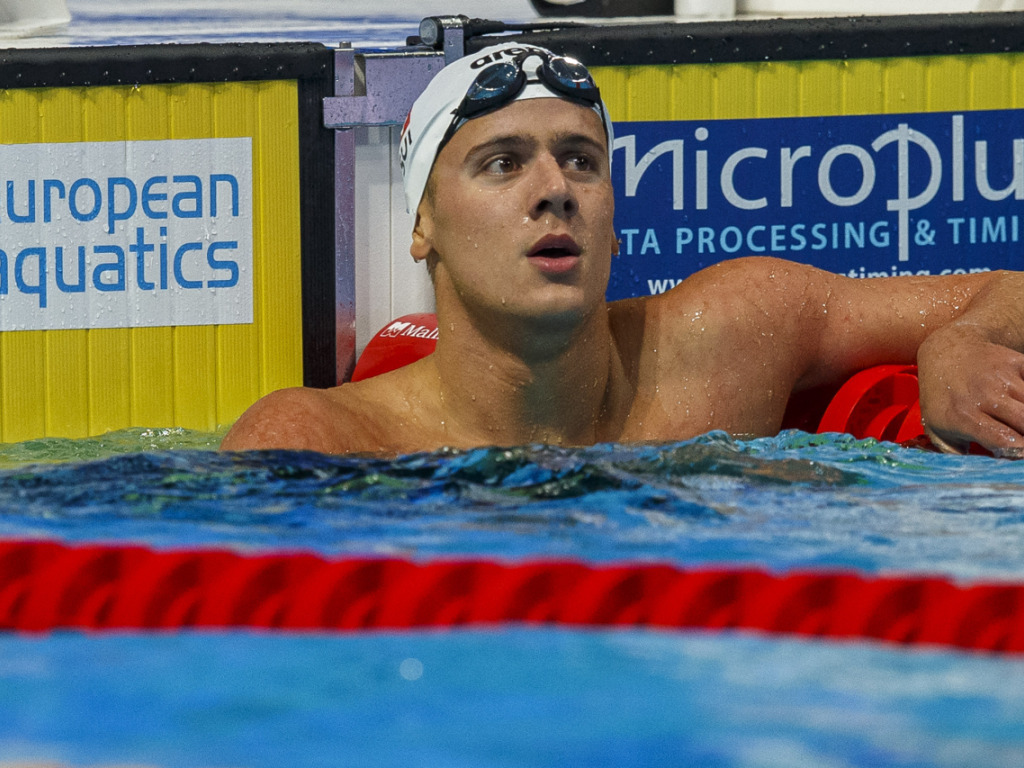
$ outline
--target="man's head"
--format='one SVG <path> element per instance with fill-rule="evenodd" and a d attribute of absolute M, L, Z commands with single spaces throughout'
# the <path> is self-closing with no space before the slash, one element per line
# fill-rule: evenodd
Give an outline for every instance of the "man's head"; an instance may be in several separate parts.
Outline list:
<path fill-rule="evenodd" d="M 434 78 L 413 105 L 402 131 L 400 151 L 407 211 L 415 214 L 426 190 L 431 171 L 438 155 L 455 133 L 469 120 L 493 112 L 515 101 L 540 98 L 560 98 L 592 108 L 602 119 L 607 140 L 609 158 L 612 150 L 612 125 L 597 88 L 585 67 L 574 59 L 557 55 L 546 49 L 535 46 L 505 44 L 487 48 L 475 55 L 467 56 L 448 65 Z"/>
<path fill-rule="evenodd" d="M 410 252 L 416 261 L 425 261 L 433 282 L 439 317 L 472 316 L 476 328 L 486 324 L 485 317 L 506 332 L 516 333 L 508 321 L 515 316 L 532 323 L 550 321 L 566 329 L 603 306 L 612 254 L 618 251 L 613 224 L 614 198 L 610 175 L 611 129 L 593 81 L 579 63 L 560 59 L 541 49 L 502 46 L 445 68 L 417 102 L 404 133 L 402 149 L 405 161 L 407 205 L 416 215 Z M 434 85 L 444 74 L 453 72 L 459 91 L 451 82 Z M 553 87 L 547 80 L 558 77 L 557 67 L 564 68 L 564 81 Z"/>

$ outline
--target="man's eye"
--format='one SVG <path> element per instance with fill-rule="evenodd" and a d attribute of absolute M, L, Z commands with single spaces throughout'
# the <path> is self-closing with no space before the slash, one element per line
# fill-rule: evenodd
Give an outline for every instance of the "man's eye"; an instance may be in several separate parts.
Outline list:
<path fill-rule="evenodd" d="M 588 171 L 592 169 L 594 165 L 591 159 L 588 155 L 580 154 L 582 155 L 574 155 L 569 158 L 568 164 L 571 169 L 575 171 Z"/>
<path fill-rule="evenodd" d="M 506 157 L 500 157 L 490 160 L 485 167 L 486 172 L 499 175 L 510 173 L 514 171 L 517 167 L 515 162 L 512 158 Z"/>

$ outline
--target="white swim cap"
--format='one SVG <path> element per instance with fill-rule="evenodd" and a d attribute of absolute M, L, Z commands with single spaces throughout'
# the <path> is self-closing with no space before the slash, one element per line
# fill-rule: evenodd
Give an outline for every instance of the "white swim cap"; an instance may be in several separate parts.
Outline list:
<path fill-rule="evenodd" d="M 591 106 L 602 118 L 607 136 L 609 160 L 612 152 L 613 131 L 610 119 L 594 83 L 585 67 L 574 59 L 557 55 L 547 49 L 536 46 L 508 43 L 487 48 L 474 55 L 466 56 L 449 64 L 434 77 L 413 104 L 402 130 L 400 152 L 407 212 L 415 214 L 423 195 L 431 169 L 441 148 L 466 121 L 521 99 L 546 98 L 562 98 Z M 484 83 L 481 74 L 486 71 L 492 75 Z"/>

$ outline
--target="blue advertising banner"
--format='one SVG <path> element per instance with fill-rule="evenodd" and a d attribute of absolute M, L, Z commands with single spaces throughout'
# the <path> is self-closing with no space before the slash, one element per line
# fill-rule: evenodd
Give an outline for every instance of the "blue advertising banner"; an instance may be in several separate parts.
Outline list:
<path fill-rule="evenodd" d="M 730 257 L 772 254 L 855 277 L 976 272 L 1002 268 L 1024 269 L 1024 109 L 932 113 L 687 121 L 629 122 L 617 123 L 612 169 L 616 192 L 616 227 L 621 242 L 620 257 L 614 259 L 608 299 L 661 293 L 697 270 Z"/>

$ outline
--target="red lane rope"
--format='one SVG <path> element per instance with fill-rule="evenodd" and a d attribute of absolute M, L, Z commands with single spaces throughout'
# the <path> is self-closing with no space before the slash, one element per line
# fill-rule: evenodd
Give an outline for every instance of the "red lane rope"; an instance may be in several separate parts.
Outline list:
<path fill-rule="evenodd" d="M 920 576 L 874 577 L 845 572 L 797 572 L 779 575 L 752 568 L 685 569 L 653 564 L 593 565 L 570 561 L 531 561 L 506 564 L 482 559 L 419 563 L 397 559 L 349 558 L 331 560 L 308 553 L 245 555 L 223 550 L 161 551 L 126 545 L 71 546 L 51 541 L 0 541 L 0 631 L 41 632 L 63 629 L 99 630 L 158 630 L 247 627 L 299 631 L 344 631 L 517 624 L 749 630 L 836 639 L 868 639 L 910 645 L 926 644 L 1015 654 L 1024 653 L 1024 583 L 958 585 L 945 578 Z"/>

